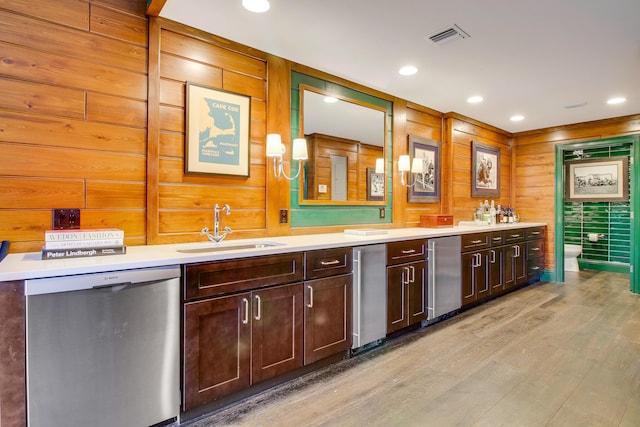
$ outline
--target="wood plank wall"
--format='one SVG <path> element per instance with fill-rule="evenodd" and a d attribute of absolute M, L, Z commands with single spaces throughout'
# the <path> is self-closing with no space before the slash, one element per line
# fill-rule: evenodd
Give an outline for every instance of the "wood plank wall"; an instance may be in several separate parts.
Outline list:
<path fill-rule="evenodd" d="M 555 267 L 554 257 L 555 221 L 555 153 L 556 145 L 595 140 L 640 133 L 640 115 L 635 115 L 610 119 L 519 133 L 514 135 L 515 149 L 514 161 L 515 165 L 514 178 L 517 184 L 514 189 L 514 203 L 523 220 L 546 222 L 547 228 L 545 268 L 552 271 Z"/>
<path fill-rule="evenodd" d="M 394 101 L 394 124 L 393 167 L 394 178 L 393 183 L 393 209 L 394 227 L 414 227 L 418 225 L 420 220 L 420 215 L 433 214 L 450 214 L 448 203 L 450 199 L 448 191 L 451 167 L 450 146 L 448 140 L 444 137 L 443 116 L 440 112 L 397 98 Z M 412 135 L 441 142 L 442 158 L 441 199 L 440 203 L 409 203 L 407 199 L 407 188 L 401 185 L 397 168 L 397 163 L 400 155 L 409 153 L 408 135 Z"/>
<path fill-rule="evenodd" d="M 150 210 L 149 221 L 149 243 L 168 243 L 203 240 L 199 233 L 203 227 L 213 228 L 213 208 L 216 203 L 220 205 L 229 204 L 232 210 L 231 215 L 222 217 L 221 224 L 233 228 L 233 238 L 264 236 L 266 232 L 266 215 L 265 144 L 267 124 L 267 60 L 265 54 L 167 20 L 152 18 L 151 39 L 159 39 L 159 50 L 150 50 L 150 91 L 158 94 L 158 110 L 149 110 L 149 148 L 157 146 L 157 157 L 150 154 L 150 164 L 157 160 L 157 167 L 149 167 L 148 182 L 150 205 L 157 205 L 157 216 Z M 185 93 L 186 81 L 251 97 L 250 152 L 250 177 L 184 173 L 185 111 Z"/>
<path fill-rule="evenodd" d="M 145 190 L 147 101 L 147 22 L 144 0 L 71 0 L 49 1 L 3 0 L 0 6 L 0 136 L 0 238 L 12 241 L 12 252 L 37 251 L 42 247 L 45 230 L 51 228 L 51 208 L 81 208 L 81 226 L 86 227 L 117 227 L 126 230 L 126 244 L 145 244 L 146 204 Z"/>
<path fill-rule="evenodd" d="M 471 197 L 471 178 L 472 141 L 480 142 L 498 148 L 500 152 L 500 197 L 494 199 L 496 204 L 512 204 L 512 143 L 511 135 L 504 131 L 456 114 L 448 114 L 446 117 L 448 133 L 452 147 L 452 159 L 451 168 L 452 190 L 451 212 L 454 216 L 455 223 L 464 220 L 472 220 L 474 213 L 480 202 L 490 198 Z"/>

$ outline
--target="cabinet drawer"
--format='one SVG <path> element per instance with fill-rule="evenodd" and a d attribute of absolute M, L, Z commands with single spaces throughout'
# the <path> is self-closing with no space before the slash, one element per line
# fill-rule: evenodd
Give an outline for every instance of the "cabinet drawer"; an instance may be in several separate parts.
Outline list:
<path fill-rule="evenodd" d="M 466 252 L 478 249 L 488 248 L 490 244 L 490 233 L 473 233 L 471 234 L 466 234 L 461 236 L 461 242 L 462 252 Z"/>
<path fill-rule="evenodd" d="M 190 300 L 202 297 L 220 295 L 268 286 L 299 281 L 303 280 L 303 254 L 299 253 L 268 256 L 227 261 L 211 262 L 196 264 L 189 264 L 185 266 L 184 283 L 184 290 L 185 300 Z"/>
<path fill-rule="evenodd" d="M 391 265 L 415 261 L 426 260 L 426 240 L 413 240 L 411 241 L 404 241 L 387 243 L 387 265 Z"/>
<path fill-rule="evenodd" d="M 525 240 L 525 229 L 518 229 L 516 230 L 505 230 L 504 233 L 504 240 L 505 244 L 509 243 L 520 242 Z"/>
<path fill-rule="evenodd" d="M 541 239 L 545 237 L 545 227 L 532 227 L 534 228 L 529 228 L 525 230 L 526 238 L 528 240 L 537 239 Z"/>
<path fill-rule="evenodd" d="M 544 240 L 540 239 L 536 240 L 527 241 L 527 260 L 530 260 L 544 256 L 545 249 Z"/>
<path fill-rule="evenodd" d="M 540 277 L 544 272 L 544 258 L 540 257 L 539 258 L 535 258 L 527 261 L 527 280 L 535 279 Z"/>
<path fill-rule="evenodd" d="M 305 257 L 305 279 L 315 279 L 324 277 L 352 273 L 352 248 L 338 248 L 333 249 L 319 250 L 306 252 Z"/>
<path fill-rule="evenodd" d="M 490 245 L 491 247 L 495 247 L 504 245 L 504 233 L 501 231 L 492 231 L 490 235 Z"/>

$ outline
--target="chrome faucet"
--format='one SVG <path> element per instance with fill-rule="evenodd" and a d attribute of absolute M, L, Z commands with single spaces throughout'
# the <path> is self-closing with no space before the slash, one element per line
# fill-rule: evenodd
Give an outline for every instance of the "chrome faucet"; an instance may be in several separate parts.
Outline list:
<path fill-rule="evenodd" d="M 217 243 L 223 240 L 227 235 L 232 233 L 232 230 L 229 226 L 225 227 L 225 231 L 221 235 L 219 234 L 220 218 L 220 214 L 222 211 L 226 211 L 226 215 L 230 215 L 231 210 L 228 204 L 226 204 L 221 208 L 216 202 L 214 209 L 214 231 L 213 235 L 209 233 L 209 229 L 206 227 L 203 228 L 200 233 L 202 235 L 206 235 L 210 241 Z"/>

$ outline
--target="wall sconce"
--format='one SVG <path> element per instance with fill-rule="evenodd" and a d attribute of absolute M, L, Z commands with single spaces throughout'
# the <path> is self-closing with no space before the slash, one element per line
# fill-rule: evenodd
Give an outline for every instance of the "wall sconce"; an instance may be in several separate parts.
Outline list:
<path fill-rule="evenodd" d="M 268 134 L 266 144 L 266 157 L 273 157 L 274 170 L 274 174 L 278 179 L 281 175 L 288 180 L 292 180 L 297 179 L 303 167 L 304 160 L 308 159 L 308 154 L 306 140 L 303 138 L 297 138 L 293 140 L 292 159 L 300 161 L 298 170 L 295 176 L 288 177 L 284 171 L 283 162 L 283 156 L 286 150 L 279 134 Z"/>
<path fill-rule="evenodd" d="M 384 173 L 384 158 L 377 158 L 376 161 L 375 173 L 379 174 L 380 173 Z"/>
<path fill-rule="evenodd" d="M 409 184 L 405 179 L 405 174 L 409 171 L 412 175 L 415 174 L 422 173 L 424 169 L 423 166 L 423 159 L 415 158 L 411 161 L 410 156 L 408 155 L 400 155 L 398 162 L 398 168 L 401 174 L 401 185 L 408 187 L 414 187 L 417 181 L 414 176 L 413 183 Z"/>

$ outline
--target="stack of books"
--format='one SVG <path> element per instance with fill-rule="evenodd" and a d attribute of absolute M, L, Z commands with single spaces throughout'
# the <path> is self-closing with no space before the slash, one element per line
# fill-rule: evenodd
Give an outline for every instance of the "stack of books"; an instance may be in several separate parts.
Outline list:
<path fill-rule="evenodd" d="M 45 244 L 42 250 L 42 259 L 51 259 L 99 256 L 125 254 L 127 249 L 124 243 L 124 231 L 113 228 L 106 229 L 88 229 L 66 230 L 49 230 L 45 231 Z"/>

